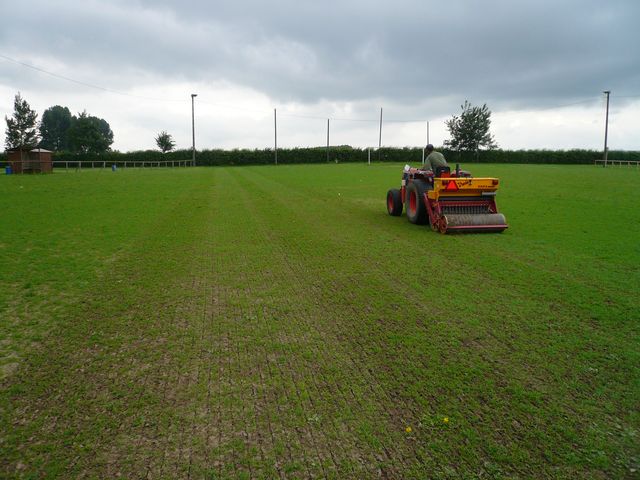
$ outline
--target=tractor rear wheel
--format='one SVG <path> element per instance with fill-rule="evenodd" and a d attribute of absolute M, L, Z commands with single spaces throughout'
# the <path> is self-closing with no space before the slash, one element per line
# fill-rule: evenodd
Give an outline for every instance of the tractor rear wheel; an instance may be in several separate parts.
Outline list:
<path fill-rule="evenodd" d="M 424 201 L 423 195 L 427 188 L 426 184 L 424 182 L 416 180 L 409 184 L 407 190 L 406 212 L 408 221 L 414 224 L 423 224 L 427 223 L 428 219 L 426 208 Z"/>
<path fill-rule="evenodd" d="M 387 194 L 387 207 L 389 215 L 394 216 L 401 216 L 403 207 L 400 190 L 396 189 L 390 189 Z"/>

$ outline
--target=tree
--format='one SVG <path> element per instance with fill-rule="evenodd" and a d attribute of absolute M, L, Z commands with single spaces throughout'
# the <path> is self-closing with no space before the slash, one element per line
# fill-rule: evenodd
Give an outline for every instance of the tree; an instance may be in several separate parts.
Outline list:
<path fill-rule="evenodd" d="M 77 117 L 72 118 L 71 126 L 68 131 L 68 139 L 72 151 L 82 153 L 103 153 L 110 150 L 110 146 L 113 142 L 113 133 L 108 123 L 103 119 L 88 115 L 85 110 Z"/>
<path fill-rule="evenodd" d="M 69 150 L 68 132 L 71 126 L 72 120 L 72 115 L 68 108 L 57 105 L 44 110 L 40 125 L 41 147 L 54 151 Z"/>
<path fill-rule="evenodd" d="M 165 131 L 161 131 L 155 139 L 157 146 L 161 149 L 162 153 L 170 152 L 175 147 L 175 143 L 172 138 L 172 136 Z"/>
<path fill-rule="evenodd" d="M 491 112 L 485 103 L 482 107 L 473 107 L 466 99 L 464 105 L 461 105 L 462 111 L 460 116 L 454 116 L 445 122 L 452 138 L 444 142 L 445 145 L 457 151 L 466 151 L 475 152 L 477 156 L 480 149 L 484 147 L 489 150 L 494 149 L 498 146 L 493 137 L 489 132 L 491 122 L 490 118 Z"/>
<path fill-rule="evenodd" d="M 27 101 L 22 98 L 20 93 L 15 95 L 14 104 L 14 112 L 12 118 L 5 117 L 6 125 L 7 123 L 5 145 L 7 149 L 29 149 L 34 148 L 38 145 L 37 118 L 37 113 L 31 109 Z"/>

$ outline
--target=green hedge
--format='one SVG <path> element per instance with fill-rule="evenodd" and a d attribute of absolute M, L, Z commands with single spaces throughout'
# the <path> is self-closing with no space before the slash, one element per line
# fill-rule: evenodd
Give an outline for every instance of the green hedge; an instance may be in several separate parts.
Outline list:
<path fill-rule="evenodd" d="M 477 154 L 468 152 L 455 152 L 445 149 L 440 149 L 450 163 L 520 163 L 543 164 L 593 164 L 595 160 L 603 158 L 601 152 L 589 150 L 571 150 L 563 151 L 541 150 L 504 150 L 482 151 Z M 272 149 L 263 150 L 209 150 L 197 152 L 197 165 L 229 165 L 274 164 L 274 153 Z M 327 163 L 327 148 L 278 149 L 278 164 L 311 163 Z M 422 148 L 386 148 L 371 151 L 371 162 L 394 162 L 416 164 L 422 162 Z M 368 150 L 348 147 L 331 147 L 329 151 L 329 162 L 368 162 Z M 640 161 L 640 152 L 609 151 L 609 159 Z M 181 158 L 189 158 L 186 154 L 191 152 L 186 151 Z"/>
<path fill-rule="evenodd" d="M 591 150 L 502 150 L 482 151 L 477 154 L 465 152 L 455 152 L 444 149 L 440 149 L 450 163 L 517 163 L 540 164 L 593 164 L 594 160 L 602 158 L 602 152 Z M 335 162 L 343 163 L 350 162 L 368 162 L 368 150 L 346 146 L 330 147 L 328 161 L 326 147 L 282 149 L 278 149 L 278 164 L 318 163 Z M 196 158 L 198 166 L 228 165 L 257 165 L 274 163 L 274 149 L 244 149 L 224 150 L 214 149 L 197 151 Z M 191 158 L 191 150 L 185 149 L 163 154 L 159 151 L 109 152 L 99 155 L 81 155 L 64 152 L 54 153 L 54 160 L 74 162 L 79 161 L 132 162 L 173 160 L 177 161 Z M 421 163 L 422 157 L 422 148 L 404 148 L 383 148 L 379 150 L 371 150 L 371 161 L 395 162 L 413 164 Z M 609 159 L 618 160 L 640 161 L 640 151 L 609 151 Z M 0 162 L 6 162 L 6 153 L 0 153 Z"/>
<path fill-rule="evenodd" d="M 586 150 L 500 150 L 485 151 L 479 152 L 477 159 L 474 153 L 444 152 L 449 162 L 461 161 L 459 162 L 502 163 L 549 164 L 593 164 L 595 160 L 603 158 L 602 151 Z M 613 160 L 636 161 L 640 161 L 640 151 L 609 151 L 608 158 Z"/>

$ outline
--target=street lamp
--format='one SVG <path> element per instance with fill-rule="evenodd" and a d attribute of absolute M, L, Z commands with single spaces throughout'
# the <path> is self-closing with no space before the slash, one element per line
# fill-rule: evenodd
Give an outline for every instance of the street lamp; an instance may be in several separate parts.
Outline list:
<path fill-rule="evenodd" d="M 196 166 L 195 157 L 195 125 L 194 106 L 194 100 L 197 95 L 198 94 L 191 94 L 192 104 L 192 166 Z"/>

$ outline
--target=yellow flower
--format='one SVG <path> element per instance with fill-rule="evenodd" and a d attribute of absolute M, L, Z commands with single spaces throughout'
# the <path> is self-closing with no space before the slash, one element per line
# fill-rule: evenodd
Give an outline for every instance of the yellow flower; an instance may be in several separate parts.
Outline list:
<path fill-rule="evenodd" d="M 412 432 L 412 428 L 408 426 L 407 426 L 405 430 L 407 432 L 405 433 L 410 433 Z"/>
<path fill-rule="evenodd" d="M 447 417 L 443 417 L 443 423 L 449 423 L 449 418 Z"/>

